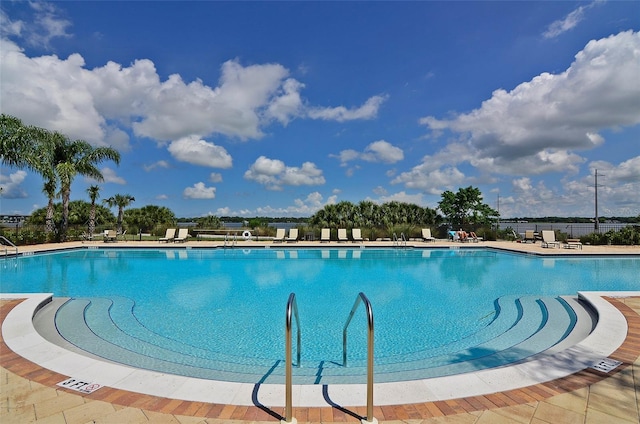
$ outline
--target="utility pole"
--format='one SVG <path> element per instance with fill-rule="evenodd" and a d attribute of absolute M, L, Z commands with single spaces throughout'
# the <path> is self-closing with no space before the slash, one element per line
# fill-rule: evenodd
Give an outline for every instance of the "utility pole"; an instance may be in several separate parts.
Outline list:
<path fill-rule="evenodd" d="M 497 210 L 498 214 L 497 223 L 497 230 L 501 229 L 500 228 L 500 196 L 498 192 L 497 197 Z"/>
<path fill-rule="evenodd" d="M 595 214 L 594 231 L 599 234 L 599 226 L 598 205 L 598 171 L 596 168 L 595 173 L 595 186 L 594 184 L 595 192 Z"/>

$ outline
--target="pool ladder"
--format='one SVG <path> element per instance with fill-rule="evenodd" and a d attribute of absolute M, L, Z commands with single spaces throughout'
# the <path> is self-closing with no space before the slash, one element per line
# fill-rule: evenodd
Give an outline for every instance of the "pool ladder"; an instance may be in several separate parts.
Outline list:
<path fill-rule="evenodd" d="M 8 256 L 9 245 L 15 249 L 15 255 L 17 258 L 18 254 L 18 250 L 17 246 L 5 237 L 4 236 L 0 236 L 0 242 L 4 247 L 5 254 L 4 257 L 7 258 Z"/>
<path fill-rule="evenodd" d="M 395 234 L 397 233 L 393 233 L 393 246 L 396 247 L 406 247 L 407 243 L 406 237 L 405 237 L 404 233 L 400 233 L 400 238 Z"/>
<path fill-rule="evenodd" d="M 224 248 L 231 247 L 235 247 L 237 242 L 237 234 L 234 234 L 232 239 L 230 240 L 229 234 L 227 233 L 224 238 Z"/>
<path fill-rule="evenodd" d="M 347 320 L 343 328 L 343 366 L 347 367 L 347 331 L 352 319 L 360 304 L 364 304 L 366 311 L 368 324 L 367 347 L 367 412 L 366 419 L 361 420 L 362 423 L 377 423 L 377 421 L 373 416 L 373 388 L 374 376 L 373 372 L 374 360 L 374 323 L 372 307 L 370 302 L 364 293 L 360 292 L 356 298 Z M 296 319 L 297 333 L 297 362 L 296 366 L 300 367 L 300 330 L 299 317 L 297 305 L 295 298 L 295 293 L 291 293 L 288 300 L 286 310 L 285 335 L 285 410 L 285 417 L 280 421 L 284 423 L 293 423 L 297 422 L 292 416 L 292 373 L 293 369 L 292 334 L 292 318 Z"/>

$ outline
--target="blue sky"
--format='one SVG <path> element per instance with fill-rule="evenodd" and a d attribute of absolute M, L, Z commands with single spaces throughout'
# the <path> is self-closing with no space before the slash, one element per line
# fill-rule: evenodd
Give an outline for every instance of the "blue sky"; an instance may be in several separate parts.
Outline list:
<path fill-rule="evenodd" d="M 101 199 L 120 193 L 135 196 L 134 208 L 152 204 L 170 208 L 178 217 L 217 216 L 309 216 L 327 204 L 343 201 L 404 201 L 435 208 L 442 192 L 472 185 L 480 188 L 487 204 L 499 208 L 502 217 L 541 216 L 594 216 L 594 172 L 599 170 L 599 216 L 638 216 L 640 207 L 640 1 L 548 2 L 168 2 L 162 1 L 6 2 L 1 2 L 0 110 L 24 121 L 102 146 L 112 146 L 122 153 L 121 165 L 102 163 Z M 0 213 L 28 213 L 47 204 L 39 175 L 5 166 L 0 171 L 2 194 Z M 85 189 L 94 182 L 78 176 L 72 187 L 72 200 L 88 200 Z"/>

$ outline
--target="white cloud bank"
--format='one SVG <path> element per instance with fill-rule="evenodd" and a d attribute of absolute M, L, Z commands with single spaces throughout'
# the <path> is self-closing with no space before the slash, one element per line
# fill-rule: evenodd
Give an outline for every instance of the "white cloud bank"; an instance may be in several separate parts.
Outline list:
<path fill-rule="evenodd" d="M 433 155 L 425 156 L 420 164 L 409 171 L 399 175 L 391 182 L 434 193 L 469 182 L 459 168 L 459 164 L 466 162 L 488 175 L 499 174 L 522 176 L 554 172 L 574 174 L 585 161 L 576 151 L 592 149 L 606 142 L 601 131 L 638 125 L 640 121 L 640 33 L 628 31 L 602 39 L 591 41 L 575 56 L 575 60 L 565 72 L 558 74 L 544 73 L 510 91 L 499 89 L 477 109 L 444 120 L 429 115 L 418 121 L 429 129 L 431 137 L 438 137 L 447 132 L 455 136 L 457 140 Z"/>
<path fill-rule="evenodd" d="M 19 117 L 26 123 L 62 132 L 72 138 L 84 139 L 95 145 L 109 145 L 123 151 L 130 149 L 128 133 L 154 140 L 160 145 L 169 144 L 169 150 L 177 160 L 200 165 L 225 168 L 231 166 L 231 158 L 225 150 L 204 139 L 218 134 L 243 141 L 262 138 L 265 127 L 275 122 L 285 125 L 294 119 L 317 119 L 343 121 L 374 118 L 386 97 L 374 95 L 361 106 L 350 109 L 341 106 L 324 108 L 307 105 L 300 94 L 305 85 L 289 77 L 289 71 L 280 64 L 261 64 L 242 66 L 237 59 L 222 63 L 220 76 L 217 86 L 208 86 L 200 79 L 186 83 L 179 74 L 174 74 L 162 81 L 152 60 L 140 59 L 125 67 L 113 61 L 93 69 L 86 69 L 84 58 L 79 54 L 72 54 L 66 60 L 53 55 L 28 57 L 16 43 L 4 37 L 0 42 L 0 61 L 2 112 Z M 21 26 L 3 16 L 1 20 L 11 25 L 4 35 L 20 33 Z M 204 149 L 206 161 L 199 155 Z"/>

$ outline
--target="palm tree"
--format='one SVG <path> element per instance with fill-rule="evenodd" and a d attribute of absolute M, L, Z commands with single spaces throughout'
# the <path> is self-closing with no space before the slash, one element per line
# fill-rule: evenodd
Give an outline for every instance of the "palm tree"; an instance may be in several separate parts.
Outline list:
<path fill-rule="evenodd" d="M 3 114 L 0 117 L 0 156 L 2 163 L 12 166 L 28 168 L 42 175 L 45 180 L 44 191 L 49 198 L 49 206 L 45 230 L 48 234 L 53 231 L 53 202 L 58 181 L 60 185 L 60 193 L 63 205 L 62 220 L 60 231 L 60 240 L 65 241 L 68 224 L 69 212 L 68 206 L 73 179 L 79 174 L 101 181 L 105 179 L 96 165 L 105 160 L 113 160 L 117 165 L 120 160 L 120 153 L 111 147 L 99 147 L 95 148 L 85 141 L 81 140 L 70 141 L 67 137 L 57 132 L 52 132 L 42 128 L 26 126 L 17 118 Z"/>
<path fill-rule="evenodd" d="M 68 206 L 70 198 L 71 187 L 74 177 L 79 174 L 101 181 L 105 179 L 96 165 L 105 160 L 111 160 L 119 164 L 120 156 L 118 151 L 110 147 L 99 147 L 95 148 L 87 142 L 83 140 L 70 141 L 67 137 L 55 131 L 48 139 L 49 146 L 53 149 L 51 157 L 53 166 L 60 182 L 60 191 L 62 199 L 62 220 L 60 236 L 61 241 L 65 241 L 68 224 L 69 211 Z"/>
<path fill-rule="evenodd" d="M 117 228 L 117 232 L 121 234 L 122 232 L 122 225 L 124 213 L 124 208 L 136 200 L 133 196 L 127 194 L 123 195 L 117 194 L 103 201 L 111 207 L 118 206 Z"/>
<path fill-rule="evenodd" d="M 43 188 L 43 192 L 48 196 L 48 202 L 45 220 L 45 234 L 52 234 L 55 228 L 54 221 L 54 215 L 55 207 L 54 200 L 56 196 L 57 183 L 55 178 L 49 180 L 45 182 Z"/>
<path fill-rule="evenodd" d="M 3 113 L 0 117 L 0 159 L 3 164 L 20 168 L 26 168 L 38 173 L 45 179 L 43 191 L 48 196 L 48 205 L 45 229 L 45 234 L 51 234 L 54 230 L 54 202 L 57 186 L 57 178 L 50 154 L 53 150 L 47 145 L 51 133 L 41 128 L 24 125 L 20 119 Z"/>
<path fill-rule="evenodd" d="M 88 229 L 89 233 L 89 236 L 91 239 L 95 230 L 96 206 L 96 201 L 99 196 L 100 187 L 96 185 L 92 185 L 87 189 L 91 202 L 91 207 L 90 212 Z"/>

